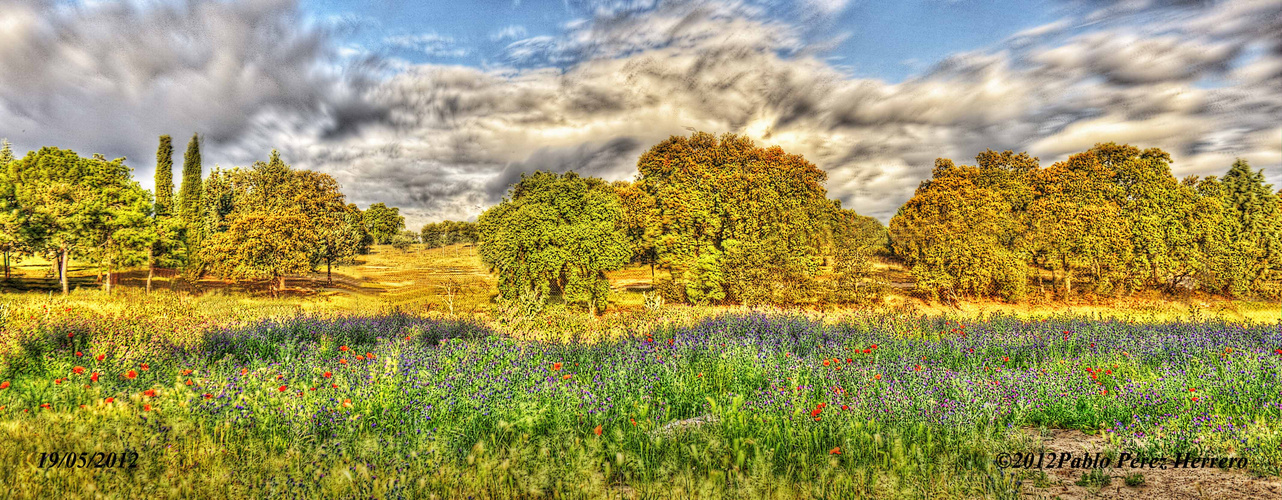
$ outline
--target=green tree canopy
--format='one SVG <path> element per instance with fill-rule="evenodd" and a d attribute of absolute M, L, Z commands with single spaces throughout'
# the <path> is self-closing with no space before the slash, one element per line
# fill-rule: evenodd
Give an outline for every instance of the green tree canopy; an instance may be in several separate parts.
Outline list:
<path fill-rule="evenodd" d="M 827 175 L 800 155 L 786 153 L 780 147 L 760 148 L 746 137 L 728 133 L 719 138 L 699 131 L 689 137 L 675 136 L 652 147 L 638 159 L 638 188 L 649 197 L 629 196 L 629 202 L 646 206 L 653 200 L 653 208 L 643 222 L 658 228 L 647 231 L 632 230 L 633 239 L 653 246 L 654 259 L 676 279 L 684 279 L 686 296 L 696 302 L 744 301 L 749 302 L 791 302 L 802 299 L 814 289 L 814 278 L 831 234 L 829 204 L 823 184 Z"/>
<path fill-rule="evenodd" d="M 399 208 L 393 207 L 388 207 L 383 203 L 375 203 L 365 210 L 363 216 L 368 231 L 373 237 L 377 244 L 387 244 L 404 229 L 404 217 L 399 214 Z"/>
<path fill-rule="evenodd" d="M 598 179 L 581 177 L 571 172 L 563 175 L 538 172 L 523 178 L 510 189 L 509 197 L 482 214 L 477 222 L 480 238 L 479 254 L 484 262 L 499 274 L 499 291 L 504 297 L 513 298 L 526 291 L 535 291 L 545 297 L 554 292 L 560 293 L 568 303 L 585 303 L 593 313 L 605 308 L 608 300 L 609 284 L 604 272 L 622 267 L 631 256 L 623 222 L 622 208 L 617 196 L 607 183 Z"/>

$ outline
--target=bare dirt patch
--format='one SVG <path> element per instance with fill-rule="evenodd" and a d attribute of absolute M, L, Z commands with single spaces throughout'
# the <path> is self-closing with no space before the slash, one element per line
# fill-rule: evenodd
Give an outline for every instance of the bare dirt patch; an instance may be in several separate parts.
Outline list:
<path fill-rule="evenodd" d="M 1174 468 L 1168 461 L 1166 469 L 1118 467 L 1101 469 L 1108 480 L 1108 485 L 1093 484 L 1083 485 L 1077 484 L 1089 470 L 1065 468 L 1044 468 L 1045 478 L 1039 477 L 1036 469 L 1029 471 L 1011 471 L 1022 476 L 1020 492 L 1022 498 L 1076 500 L 1101 498 L 1116 499 L 1152 499 L 1157 500 L 1282 498 L 1282 482 L 1277 478 L 1254 477 L 1243 469 L 1195 468 Z M 1080 431 L 1052 429 L 1044 435 L 1035 431 L 1030 432 L 1035 444 L 1040 441 L 1047 451 L 1070 452 L 1076 457 L 1086 453 L 1093 455 L 1097 452 L 1104 453 L 1108 444 L 1104 436 L 1087 434 Z M 1134 473 L 1142 474 L 1144 484 L 1133 486 L 1126 485 L 1126 476 Z M 1118 465 L 1115 457 L 1111 464 Z"/>

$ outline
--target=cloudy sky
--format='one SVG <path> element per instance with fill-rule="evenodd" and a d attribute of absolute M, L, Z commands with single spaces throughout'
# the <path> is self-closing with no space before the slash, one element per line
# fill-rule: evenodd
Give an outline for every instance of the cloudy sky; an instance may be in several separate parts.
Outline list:
<path fill-rule="evenodd" d="M 361 207 L 378 201 L 401 207 L 411 229 L 433 220 L 474 218 L 524 172 L 573 170 L 609 179 L 631 179 L 639 153 L 657 141 L 692 130 L 746 133 L 761 143 L 800 153 L 829 173 L 829 195 L 862 213 L 888 220 L 941 156 L 967 163 L 983 149 L 1028 151 L 1047 164 L 1106 140 L 1168 149 L 1177 176 L 1221 174 L 1239 156 L 1282 186 L 1282 0 L 1185 1 L 747 0 L 732 2 L 641 0 L 122 0 L 0 0 L 0 131 L 21 153 L 47 144 L 128 159 L 141 184 L 151 188 L 157 135 L 172 134 L 179 152 L 193 132 L 202 135 L 206 169 L 250 164 L 276 147 L 293 166 L 332 173 Z"/>

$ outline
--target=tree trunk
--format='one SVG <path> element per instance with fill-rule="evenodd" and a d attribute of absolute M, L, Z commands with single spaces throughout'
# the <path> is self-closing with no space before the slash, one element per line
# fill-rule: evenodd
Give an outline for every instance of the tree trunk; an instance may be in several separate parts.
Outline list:
<path fill-rule="evenodd" d="M 278 278 L 279 282 L 279 286 L 278 290 L 282 293 L 285 289 L 286 276 L 281 276 Z"/>
<path fill-rule="evenodd" d="M 110 295 L 112 288 L 111 289 L 112 284 L 111 282 L 113 273 L 112 272 L 110 261 L 108 261 L 106 271 L 106 279 L 104 287 L 106 294 Z"/>
<path fill-rule="evenodd" d="M 62 291 L 64 296 L 68 295 L 69 289 L 67 271 L 69 256 L 68 248 L 61 248 L 59 255 L 58 264 L 60 268 L 59 272 Z"/>
<path fill-rule="evenodd" d="M 146 283 L 146 292 L 149 293 L 152 291 L 152 284 L 155 266 L 154 257 L 154 248 L 150 247 L 148 249 L 148 273 Z"/>
<path fill-rule="evenodd" d="M 8 279 L 11 277 L 10 272 L 10 252 L 6 251 L 4 253 L 4 268 L 5 278 Z"/>
<path fill-rule="evenodd" d="M 327 283 L 332 285 L 332 275 L 331 264 L 332 258 L 327 257 L 326 261 L 327 269 Z"/>

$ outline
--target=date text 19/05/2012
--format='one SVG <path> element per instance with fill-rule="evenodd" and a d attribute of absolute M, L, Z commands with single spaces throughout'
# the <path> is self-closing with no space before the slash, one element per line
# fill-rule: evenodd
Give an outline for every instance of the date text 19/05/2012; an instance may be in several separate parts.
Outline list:
<path fill-rule="evenodd" d="M 118 454 L 114 452 L 97 452 L 93 453 L 85 452 L 78 453 L 68 452 L 41 452 L 38 468 L 136 468 L 139 456 L 137 452 L 126 451 Z"/>
<path fill-rule="evenodd" d="M 1018 453 L 999 453 L 994 460 L 995 465 L 1001 468 L 1022 469 L 1064 468 L 1079 469 L 1110 468 L 1144 468 L 1153 469 L 1182 468 L 1244 468 L 1248 465 L 1246 457 L 1205 457 L 1192 454 L 1177 454 L 1172 460 L 1165 457 L 1151 457 L 1141 458 L 1126 452 L 1119 454 L 1115 461 L 1101 453 L 1075 455 L 1071 452 Z"/>

